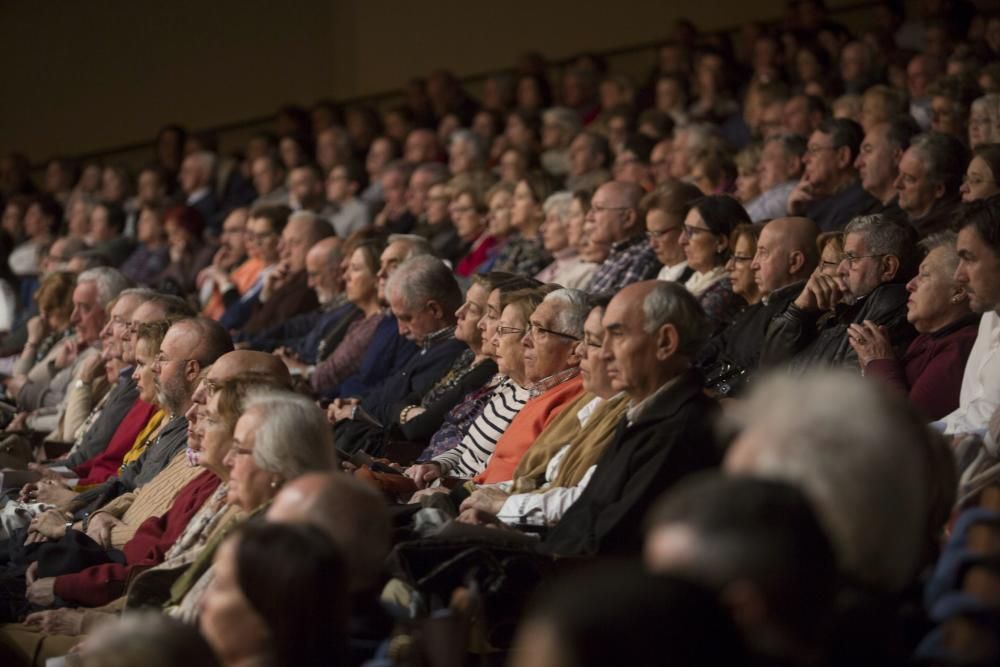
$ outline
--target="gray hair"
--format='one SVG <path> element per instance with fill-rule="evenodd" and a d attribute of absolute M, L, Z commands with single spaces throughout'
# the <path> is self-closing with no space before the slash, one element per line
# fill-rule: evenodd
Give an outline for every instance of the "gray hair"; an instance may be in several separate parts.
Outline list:
<path fill-rule="evenodd" d="M 986 143 L 1000 143 L 1000 93 L 990 93 L 974 100 L 971 104 L 970 109 L 970 113 L 977 112 L 984 112 L 989 116 L 990 124 Z"/>
<path fill-rule="evenodd" d="M 942 258 L 943 270 L 947 275 L 949 281 L 954 282 L 954 276 L 957 270 L 959 262 L 959 257 L 957 249 L 957 234 L 953 231 L 944 231 L 931 234 L 919 242 L 920 247 L 928 254 L 934 250 L 941 248 L 945 250 Z"/>
<path fill-rule="evenodd" d="M 118 270 L 110 267 L 96 267 L 83 271 L 77 278 L 78 285 L 88 281 L 96 284 L 98 296 L 97 300 L 99 307 L 104 308 L 124 290 L 132 286 L 131 280 Z"/>
<path fill-rule="evenodd" d="M 190 159 L 211 178 L 214 172 L 216 163 L 216 155 L 210 151 L 202 150 L 190 154 L 187 159 Z"/>
<path fill-rule="evenodd" d="M 875 255 L 893 255 L 900 261 L 899 275 L 904 277 L 912 274 L 919 261 L 918 235 L 914 228 L 906 222 L 879 213 L 854 217 L 844 229 L 844 237 L 853 233 L 863 235 L 868 253 Z"/>
<path fill-rule="evenodd" d="M 549 196 L 545 201 L 543 205 L 543 210 L 546 216 L 553 212 L 563 223 L 566 220 L 573 197 L 572 193 L 565 191 L 560 191 Z"/>
<path fill-rule="evenodd" d="M 458 144 L 463 144 L 471 149 L 473 162 L 478 166 L 482 166 L 486 158 L 486 154 L 481 139 L 476 133 L 464 128 L 461 128 L 454 131 L 450 136 L 450 143 L 452 147 Z"/>
<path fill-rule="evenodd" d="M 807 140 L 799 134 L 783 133 L 781 134 L 773 135 L 765 139 L 764 144 L 776 142 L 781 144 L 782 149 L 786 156 L 803 157 L 807 148 Z"/>
<path fill-rule="evenodd" d="M 244 414 L 254 408 L 261 412 L 261 423 L 255 433 L 253 456 L 255 464 L 263 470 L 281 475 L 286 482 L 308 472 L 334 472 L 337 463 L 332 431 L 324 413 L 314 402 L 298 394 L 286 391 L 255 388 L 249 392 L 244 405 Z"/>
<path fill-rule="evenodd" d="M 927 176 L 932 182 L 944 185 L 946 192 L 945 197 L 953 196 L 958 193 L 969 159 L 969 154 L 962 142 L 953 136 L 937 132 L 930 132 L 916 136 L 911 142 L 910 149 L 919 152 Z"/>
<path fill-rule="evenodd" d="M 580 132 L 582 128 L 581 120 L 578 113 L 574 110 L 567 107 L 551 107 L 543 112 L 542 117 L 544 122 L 558 125 L 562 127 L 574 136 Z"/>
<path fill-rule="evenodd" d="M 448 169 L 445 165 L 439 162 L 424 162 L 415 168 L 410 177 L 411 180 L 418 172 L 428 174 L 431 178 L 430 186 L 448 182 L 450 175 Z"/>
<path fill-rule="evenodd" d="M 749 474 L 787 481 L 799 486 L 811 500 L 835 547 L 842 570 L 861 582 L 897 591 L 909 583 L 921 564 L 929 521 L 932 443 L 929 430 L 903 397 L 851 372 L 813 369 L 802 376 L 774 375 L 760 382 L 745 402 L 731 415 L 759 437 L 754 439 L 755 456 L 745 458 Z"/>
<path fill-rule="evenodd" d="M 434 301 L 440 304 L 446 314 L 454 313 L 462 304 L 462 293 L 452 272 L 440 259 L 430 255 L 421 255 L 407 260 L 399 265 L 386 282 L 386 295 L 395 294 L 410 308 L 419 308 L 429 301 Z"/>
<path fill-rule="evenodd" d="M 658 281 L 645 297 L 642 306 L 644 317 L 644 330 L 651 335 L 666 324 L 671 324 L 676 328 L 678 335 L 678 353 L 685 355 L 694 354 L 702 345 L 708 333 L 708 328 L 704 311 L 696 298 L 681 284 L 671 281 Z"/>
<path fill-rule="evenodd" d="M 388 237 L 387 246 L 397 242 L 403 242 L 409 245 L 407 252 L 403 258 L 403 262 L 422 255 L 434 255 L 433 249 L 429 242 L 425 237 L 415 234 L 392 234 Z"/>
<path fill-rule="evenodd" d="M 561 306 L 558 311 L 555 325 L 559 332 L 578 338 L 582 338 L 584 323 L 592 307 L 589 295 L 585 291 L 569 288 L 561 288 L 547 294 L 542 302 L 558 302 Z"/>

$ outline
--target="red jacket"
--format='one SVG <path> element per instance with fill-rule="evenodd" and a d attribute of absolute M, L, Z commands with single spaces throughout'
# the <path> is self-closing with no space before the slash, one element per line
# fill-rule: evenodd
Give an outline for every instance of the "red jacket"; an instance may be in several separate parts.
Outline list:
<path fill-rule="evenodd" d="M 123 548 L 126 561 L 125 565 L 114 563 L 92 566 L 77 573 L 55 577 L 54 591 L 57 596 L 70 603 L 93 607 L 109 603 L 122 595 L 132 574 L 163 562 L 165 554 L 181 534 L 191 519 L 221 483 L 220 477 L 206 470 L 189 482 L 178 494 L 169 510 L 160 517 L 151 517 L 142 523 L 135 535 Z"/>
<path fill-rule="evenodd" d="M 137 398 L 134 404 L 122 420 L 112 436 L 103 452 L 79 465 L 73 470 L 79 478 L 78 485 L 93 485 L 102 483 L 112 476 L 116 475 L 124 457 L 134 445 L 136 438 L 156 411 L 156 407 Z"/>

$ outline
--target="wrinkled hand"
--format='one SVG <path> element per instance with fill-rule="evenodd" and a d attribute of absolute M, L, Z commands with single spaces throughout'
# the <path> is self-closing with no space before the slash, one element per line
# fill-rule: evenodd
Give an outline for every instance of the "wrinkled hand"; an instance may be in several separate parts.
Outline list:
<path fill-rule="evenodd" d="M 31 415 L 27 412 L 18 412 L 7 426 L 5 430 L 9 432 L 23 430 L 26 426 L 28 417 Z"/>
<path fill-rule="evenodd" d="M 350 419 L 354 407 L 360 403 L 359 399 L 350 398 L 352 399 L 336 399 L 327 407 L 327 418 L 332 424 L 342 420 Z"/>
<path fill-rule="evenodd" d="M 111 536 L 112 530 L 115 526 L 124 525 L 121 521 L 106 512 L 101 512 L 91 516 L 87 528 L 86 534 L 105 549 L 111 549 Z"/>
<path fill-rule="evenodd" d="M 84 611 L 76 609 L 63 608 L 36 612 L 31 614 L 26 617 L 24 624 L 30 628 L 35 629 L 46 634 L 70 636 L 78 636 L 82 634 L 85 615 Z"/>
<path fill-rule="evenodd" d="M 86 347 L 80 344 L 76 338 L 66 338 L 60 347 L 54 359 L 54 366 L 58 369 L 62 369 L 68 367 L 77 357 L 79 353 Z"/>
<path fill-rule="evenodd" d="M 895 353 L 889 341 L 887 328 L 867 320 L 860 324 L 851 324 L 848 329 L 848 341 L 858 355 L 860 368 L 864 369 L 871 361 L 881 359 L 895 359 Z"/>
<path fill-rule="evenodd" d="M 471 495 L 462 502 L 459 510 L 477 509 L 494 515 L 498 513 L 510 495 L 496 488 L 486 487 L 479 487 Z"/>
<path fill-rule="evenodd" d="M 35 494 L 36 501 L 58 506 L 63 506 L 68 504 L 78 495 L 62 483 L 47 479 L 39 481 L 37 490 Z"/>
<path fill-rule="evenodd" d="M 842 300 L 846 292 L 845 286 L 840 278 L 828 276 L 816 270 L 811 276 L 800 294 L 795 301 L 795 305 L 805 311 L 822 311 L 833 310 Z"/>
<path fill-rule="evenodd" d="M 463 509 L 455 521 L 473 525 L 484 525 L 490 527 L 500 527 L 505 526 L 494 514 L 475 508 L 465 509 L 463 504 Z"/>
<path fill-rule="evenodd" d="M 65 535 L 67 518 L 62 513 L 55 510 L 47 510 L 33 518 L 29 525 L 27 543 L 49 540 L 58 540 Z"/>
<path fill-rule="evenodd" d="M 789 195 L 786 206 L 789 215 L 800 215 L 804 213 L 806 208 L 814 199 L 813 189 L 811 184 L 803 177 Z"/>
<path fill-rule="evenodd" d="M 47 577 L 35 581 L 27 587 L 26 596 L 28 601 L 32 604 L 38 607 L 49 607 L 54 603 L 55 599 L 54 589 L 55 577 Z"/>
<path fill-rule="evenodd" d="M 78 378 L 86 384 L 90 384 L 106 374 L 106 361 L 102 355 L 94 355 L 86 360 L 79 370 Z"/>
<path fill-rule="evenodd" d="M 265 301 L 269 299 L 272 295 L 281 289 L 284 285 L 288 283 L 290 276 L 290 270 L 287 262 L 281 262 L 278 266 L 267 275 L 262 291 L 262 295 Z"/>
<path fill-rule="evenodd" d="M 435 480 L 441 477 L 442 471 L 440 464 L 434 463 L 422 463 L 411 466 L 404 471 L 405 475 L 413 480 L 418 489 L 424 489 Z"/>

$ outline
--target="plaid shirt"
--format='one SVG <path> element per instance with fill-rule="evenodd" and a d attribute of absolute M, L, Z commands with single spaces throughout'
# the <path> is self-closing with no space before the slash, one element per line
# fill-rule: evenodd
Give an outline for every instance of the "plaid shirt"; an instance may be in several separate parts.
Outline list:
<path fill-rule="evenodd" d="M 660 267 L 660 263 L 644 235 L 638 235 L 629 239 L 613 244 L 609 256 L 596 271 L 591 280 L 587 289 L 591 294 L 613 294 L 629 284 L 655 278 Z"/>

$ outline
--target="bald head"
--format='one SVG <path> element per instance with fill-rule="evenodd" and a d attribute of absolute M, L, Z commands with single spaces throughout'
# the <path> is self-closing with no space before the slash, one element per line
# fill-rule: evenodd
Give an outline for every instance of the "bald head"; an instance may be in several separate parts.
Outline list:
<path fill-rule="evenodd" d="M 342 258 L 343 246 L 343 240 L 335 236 L 331 236 L 323 239 L 314 244 L 310 249 L 307 256 L 307 266 L 311 266 L 311 261 L 317 262 L 321 265 L 328 266 L 334 266 L 339 265 Z"/>
<path fill-rule="evenodd" d="M 377 583 L 382 563 L 390 546 L 390 525 L 385 501 L 376 490 L 346 474 L 338 473 L 307 473 L 296 478 L 284 486 L 276 497 L 267 513 L 268 520 L 273 522 L 308 523 L 322 530 L 342 551 L 346 558 L 351 576 L 351 591 L 358 592 L 369 589 Z"/>
<path fill-rule="evenodd" d="M 762 293 L 769 294 L 784 287 L 806 280 L 818 264 L 818 253 L 816 245 L 819 229 L 815 222 L 807 218 L 800 217 L 776 218 L 765 225 L 758 240 L 757 250 L 751 267 L 755 275 L 755 280 Z"/>

